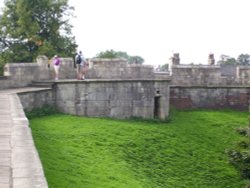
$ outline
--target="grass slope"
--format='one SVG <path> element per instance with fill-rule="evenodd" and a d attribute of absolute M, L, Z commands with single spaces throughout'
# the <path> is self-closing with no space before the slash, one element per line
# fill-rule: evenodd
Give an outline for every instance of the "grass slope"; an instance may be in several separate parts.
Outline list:
<path fill-rule="evenodd" d="M 233 147 L 235 142 L 239 140 L 240 136 L 233 130 L 237 127 L 242 127 L 247 125 L 248 113 L 244 112 L 226 111 L 190 111 L 188 112 L 176 112 L 171 123 L 158 123 L 142 121 L 89 118 L 78 117 L 66 115 L 58 115 L 32 119 L 30 122 L 34 139 L 44 166 L 45 172 L 50 188 L 158 188 L 164 187 L 171 188 L 242 188 L 245 182 L 239 177 L 238 173 L 228 162 L 228 158 L 225 150 Z"/>

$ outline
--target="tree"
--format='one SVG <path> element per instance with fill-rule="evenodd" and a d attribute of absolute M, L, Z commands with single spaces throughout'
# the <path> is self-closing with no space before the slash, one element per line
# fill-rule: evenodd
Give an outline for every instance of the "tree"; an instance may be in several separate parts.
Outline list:
<path fill-rule="evenodd" d="M 6 0 L 3 14 L 0 20 L 0 59 L 5 62 L 31 62 L 39 55 L 46 55 L 47 57 L 51 57 L 55 54 L 62 56 L 71 56 L 75 53 L 77 46 L 75 42 L 75 38 L 71 35 L 72 26 L 68 22 L 69 17 L 73 17 L 73 7 L 68 6 L 68 0 Z"/>
<path fill-rule="evenodd" d="M 112 50 L 107 50 L 103 52 L 98 53 L 96 56 L 98 58 L 125 58 L 128 62 L 130 64 L 141 64 L 145 61 L 144 60 L 142 57 L 138 56 L 131 56 L 129 55 L 125 52 L 118 51 L 118 52 L 115 51 L 111 49 Z"/>
<path fill-rule="evenodd" d="M 142 57 L 138 56 L 130 56 L 129 63 L 132 64 L 143 64 L 144 60 Z"/>
<path fill-rule="evenodd" d="M 236 59 L 227 55 L 224 55 L 224 54 L 220 56 L 220 60 L 216 63 L 219 64 L 229 64 L 234 65 L 232 64 L 237 64 L 237 63 Z"/>
<path fill-rule="evenodd" d="M 250 55 L 248 54 L 240 54 L 237 59 L 238 64 L 243 65 L 250 65 Z"/>
<path fill-rule="evenodd" d="M 98 52 L 100 53 L 96 54 L 96 58 L 112 58 L 110 59 L 114 58 L 117 58 L 118 56 L 117 52 L 115 52 L 115 51 L 111 49 L 112 50 L 107 50 L 103 52 Z"/>

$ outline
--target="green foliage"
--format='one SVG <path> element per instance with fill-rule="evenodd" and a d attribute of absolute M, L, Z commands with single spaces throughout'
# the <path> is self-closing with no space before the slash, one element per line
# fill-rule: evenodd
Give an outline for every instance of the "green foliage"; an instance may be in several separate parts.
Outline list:
<path fill-rule="evenodd" d="M 123 58 L 127 60 L 129 64 L 141 64 L 145 61 L 144 60 L 142 57 L 138 56 L 131 56 L 129 55 L 125 52 L 117 51 L 117 52 L 111 49 L 112 50 L 107 50 L 103 52 L 98 53 L 96 56 L 96 58 Z"/>
<path fill-rule="evenodd" d="M 237 63 L 236 59 L 227 55 L 222 55 L 221 54 L 220 59 L 217 63 L 218 64 L 229 64 L 234 65 L 232 64 L 237 64 Z"/>
<path fill-rule="evenodd" d="M 107 50 L 104 52 L 99 52 L 97 55 L 96 53 L 96 58 L 117 58 L 116 52 L 115 51 L 111 49 L 112 50 Z"/>
<path fill-rule="evenodd" d="M 220 56 L 220 60 L 216 63 L 219 64 L 226 64 L 237 65 L 235 64 L 242 65 L 250 65 L 250 55 L 248 54 L 240 54 L 237 59 L 234 58 L 227 55 L 222 55 Z"/>
<path fill-rule="evenodd" d="M 173 111 L 174 115 L 170 123 L 155 123 L 150 121 L 118 120 L 80 117 L 65 115 L 61 115 L 49 116 L 41 118 L 35 118 L 30 121 L 33 137 L 44 167 L 46 177 L 51 188 L 81 187 L 102 188 L 126 188 L 130 187 L 135 188 L 192 188 L 196 187 L 209 188 L 220 188 L 224 187 L 239 188 L 244 186 L 245 182 L 239 175 L 236 169 L 228 163 L 228 157 L 224 150 L 232 148 L 232 144 L 242 138 L 233 130 L 241 125 L 246 123 L 247 113 L 243 112 L 229 111 L 191 111 L 183 112 Z"/>
<path fill-rule="evenodd" d="M 250 65 L 250 55 L 248 54 L 240 54 L 237 59 L 238 64 L 243 65 Z"/>
<path fill-rule="evenodd" d="M 28 119 L 30 119 L 40 117 L 51 115 L 57 114 L 59 113 L 53 106 L 45 105 L 44 106 L 40 108 L 36 108 L 31 111 L 26 111 L 25 113 Z"/>
<path fill-rule="evenodd" d="M 3 76 L 4 66 L 5 65 L 4 61 L 0 58 L 0 76 Z"/>
<path fill-rule="evenodd" d="M 30 1 L 24 0 L 6 0 L 3 14 L 0 20 L 0 58 L 4 60 L 4 62 L 33 62 L 38 55 L 45 55 L 51 58 L 54 54 L 58 54 L 63 57 L 66 56 L 71 56 L 75 53 L 77 45 L 75 44 L 75 40 L 71 33 L 72 26 L 68 23 L 68 19 L 72 16 L 73 7 L 68 6 L 68 0 L 62 0 L 58 1 L 50 0 L 34 0 Z"/>
<path fill-rule="evenodd" d="M 235 149 L 228 151 L 228 153 L 230 157 L 230 162 L 238 169 L 241 174 L 242 177 L 250 180 L 250 133 L 250 127 L 246 127 L 248 128 L 241 128 L 236 130 L 240 133 L 238 134 L 242 135 L 245 138 L 239 142 L 238 143 Z"/>
<path fill-rule="evenodd" d="M 163 72 L 168 71 L 169 67 L 169 64 L 165 64 L 163 65 L 159 65 L 156 70 L 158 71 L 162 71 Z"/>

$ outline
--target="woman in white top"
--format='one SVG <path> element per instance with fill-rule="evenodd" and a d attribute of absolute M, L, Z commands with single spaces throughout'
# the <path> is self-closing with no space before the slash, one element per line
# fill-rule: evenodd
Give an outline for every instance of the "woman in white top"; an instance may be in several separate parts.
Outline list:
<path fill-rule="evenodd" d="M 55 76 L 55 80 L 58 80 L 59 78 L 59 70 L 61 62 L 59 57 L 56 55 L 55 54 L 53 62 L 54 66 Z"/>

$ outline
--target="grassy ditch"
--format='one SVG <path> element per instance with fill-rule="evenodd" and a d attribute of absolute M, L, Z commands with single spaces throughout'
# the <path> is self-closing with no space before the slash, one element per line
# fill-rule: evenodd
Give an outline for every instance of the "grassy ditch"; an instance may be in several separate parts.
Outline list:
<path fill-rule="evenodd" d="M 189 111 L 187 112 L 176 112 L 170 123 L 156 122 L 151 122 L 135 120 L 119 120 L 92 118 L 78 117 L 66 115 L 56 115 L 37 118 L 32 118 L 30 122 L 34 139 L 42 161 L 50 188 L 77 188 L 81 187 L 90 188 L 202 188 L 237 188 L 244 187 L 245 182 L 240 176 L 236 169 L 230 164 L 226 150 L 234 148 L 234 144 L 242 138 L 235 132 L 235 128 L 247 126 L 248 116 L 248 112 L 224 111 Z"/>

